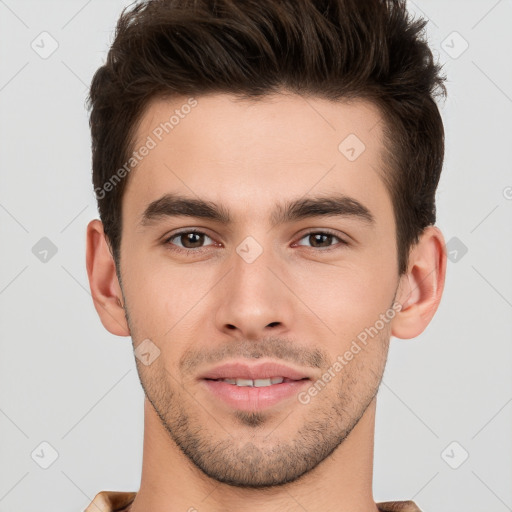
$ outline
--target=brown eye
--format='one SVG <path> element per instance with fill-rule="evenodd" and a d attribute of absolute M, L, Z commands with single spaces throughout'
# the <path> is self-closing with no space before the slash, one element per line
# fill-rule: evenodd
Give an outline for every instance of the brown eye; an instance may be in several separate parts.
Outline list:
<path fill-rule="evenodd" d="M 207 234 L 197 231 L 182 231 L 184 232 L 177 233 L 173 235 L 166 240 L 166 243 L 170 244 L 175 245 L 180 249 L 189 250 L 198 249 L 202 248 L 206 238 L 210 240 L 212 239 L 206 235 Z"/>
<path fill-rule="evenodd" d="M 189 233 L 180 235 L 180 240 L 184 248 L 196 248 L 200 246 L 204 241 L 204 234 L 194 233 Z"/>
<path fill-rule="evenodd" d="M 301 240 L 307 239 L 307 240 L 312 248 L 328 248 L 335 247 L 339 243 L 346 246 L 346 242 L 339 237 L 335 235 L 328 232 L 310 232 L 301 238 Z M 299 242 L 298 245 L 307 245 Z M 333 245 L 333 240 L 335 242 Z"/>

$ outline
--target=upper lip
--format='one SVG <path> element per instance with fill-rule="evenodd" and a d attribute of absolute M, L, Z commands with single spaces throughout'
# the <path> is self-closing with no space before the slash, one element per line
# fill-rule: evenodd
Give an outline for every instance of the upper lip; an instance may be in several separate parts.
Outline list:
<path fill-rule="evenodd" d="M 296 380 L 300 380 L 306 378 L 310 378 L 304 371 L 298 370 L 277 362 L 267 362 L 249 365 L 247 362 L 236 361 L 229 363 L 225 363 L 207 371 L 198 378 L 203 379 L 224 379 L 228 378 L 235 379 L 267 379 L 273 377 L 281 377 Z"/>

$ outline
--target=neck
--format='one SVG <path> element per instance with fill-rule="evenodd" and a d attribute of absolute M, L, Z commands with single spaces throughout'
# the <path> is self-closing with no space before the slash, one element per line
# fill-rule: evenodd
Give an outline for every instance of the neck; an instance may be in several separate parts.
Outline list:
<path fill-rule="evenodd" d="M 142 475 L 140 488 L 129 512 L 141 512 L 149 510 L 170 511 L 180 510 L 190 512 L 231 512 L 240 511 L 242 502 L 244 512 L 255 512 L 263 510 L 267 512 L 312 512 L 330 510 L 341 512 L 378 512 L 372 496 L 373 453 L 376 398 L 372 401 L 361 419 L 346 439 L 334 452 L 315 468 L 294 482 L 269 489 L 249 489 L 231 486 L 212 479 L 200 471 L 178 448 L 162 425 L 149 401 L 145 397 L 144 406 L 144 442 Z"/>

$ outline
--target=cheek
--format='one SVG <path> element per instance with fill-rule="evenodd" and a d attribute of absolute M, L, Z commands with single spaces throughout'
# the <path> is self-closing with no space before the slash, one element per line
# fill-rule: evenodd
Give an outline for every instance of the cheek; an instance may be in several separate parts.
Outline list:
<path fill-rule="evenodd" d="M 162 257 L 144 260 L 143 254 L 138 259 L 134 253 L 126 263 L 126 275 L 130 276 L 125 283 L 126 298 L 133 316 L 137 318 L 139 325 L 149 337 L 153 336 L 158 339 L 171 338 L 191 323 L 198 320 L 197 315 L 201 312 L 200 302 L 208 294 L 216 280 L 215 268 L 201 267 L 183 264 L 178 265 Z"/>
<path fill-rule="evenodd" d="M 297 271 L 294 280 L 296 284 L 296 292 L 319 318 L 327 324 L 337 340 L 349 341 L 367 327 L 374 325 L 380 314 L 385 313 L 391 306 L 397 279 L 391 271 L 384 272 L 380 266 L 370 263 L 366 264 L 325 265 L 318 264 L 314 267 Z"/>

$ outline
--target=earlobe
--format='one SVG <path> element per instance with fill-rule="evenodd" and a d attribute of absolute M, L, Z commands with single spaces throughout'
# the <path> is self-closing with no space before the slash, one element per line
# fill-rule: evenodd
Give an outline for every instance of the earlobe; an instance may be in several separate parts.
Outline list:
<path fill-rule="evenodd" d="M 433 317 L 439 305 L 444 287 L 446 268 L 446 257 L 444 237 L 439 229 L 434 226 L 428 226 L 423 232 L 418 242 L 411 250 L 409 257 L 408 272 L 401 277 L 396 300 L 402 306 L 400 311 L 393 320 L 391 334 L 397 338 L 408 339 L 416 337 L 423 332 Z"/>
<path fill-rule="evenodd" d="M 108 246 L 101 221 L 96 219 L 88 223 L 87 230 L 86 266 L 91 293 L 96 310 L 104 327 L 113 334 L 120 336 L 129 336 L 130 332 L 126 321 L 125 312 L 120 299 L 122 293 L 116 273 L 114 260 Z"/>

